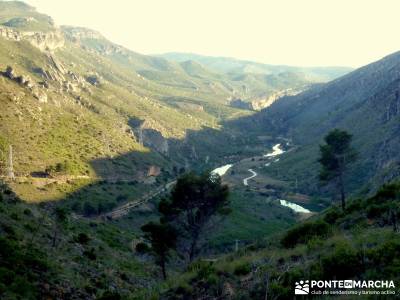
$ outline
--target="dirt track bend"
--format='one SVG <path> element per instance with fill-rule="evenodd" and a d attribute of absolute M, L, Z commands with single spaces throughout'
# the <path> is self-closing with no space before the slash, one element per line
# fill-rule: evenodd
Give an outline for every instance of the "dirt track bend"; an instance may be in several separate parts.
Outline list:
<path fill-rule="evenodd" d="M 252 173 L 252 175 L 244 179 L 243 180 L 243 184 L 246 186 L 248 186 L 248 180 L 253 178 L 257 176 L 258 175 L 254 170 L 250 169 L 247 170 Z"/>

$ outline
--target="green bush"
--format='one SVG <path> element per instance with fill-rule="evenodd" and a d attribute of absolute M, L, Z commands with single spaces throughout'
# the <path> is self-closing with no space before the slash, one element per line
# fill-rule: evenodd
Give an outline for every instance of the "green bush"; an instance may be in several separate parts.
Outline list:
<path fill-rule="evenodd" d="M 89 250 L 85 250 L 83 253 L 83 255 L 87 257 L 90 260 L 95 260 L 97 259 L 97 255 L 95 254 L 95 250 L 96 249 L 92 248 Z"/>
<path fill-rule="evenodd" d="M 39 299 L 38 296 L 39 293 L 38 288 L 35 283 L 39 282 L 39 278 L 43 283 L 46 279 L 50 268 L 45 260 L 45 255 L 34 247 L 26 248 L 16 241 L 0 237 L 0 298 L 9 299 Z"/>
<path fill-rule="evenodd" d="M 101 300 L 121 300 L 122 298 L 123 297 L 119 294 L 120 293 L 107 291 L 100 297 L 96 299 Z"/>
<path fill-rule="evenodd" d="M 379 204 L 385 201 L 399 199 L 400 197 L 400 184 L 398 183 L 393 183 L 391 184 L 387 184 L 381 187 L 378 191 L 374 196 L 367 200 L 368 203 L 372 204 L 374 203 Z"/>
<path fill-rule="evenodd" d="M 148 253 L 150 251 L 150 247 L 145 243 L 141 242 L 142 243 L 138 243 L 135 248 L 138 253 L 141 254 Z"/>
<path fill-rule="evenodd" d="M 83 206 L 83 212 L 85 216 L 91 216 L 97 213 L 97 211 L 95 207 L 89 202 L 85 202 Z"/>
<path fill-rule="evenodd" d="M 399 259 L 400 255 L 400 240 L 389 240 L 376 247 L 368 250 L 366 254 L 368 261 L 368 267 L 371 268 L 376 269 L 377 273 L 387 276 L 389 272 L 394 275 L 399 274 L 400 270 L 400 263 Z"/>
<path fill-rule="evenodd" d="M 333 225 L 342 215 L 341 211 L 336 207 L 332 207 L 334 208 L 329 209 L 325 215 L 324 216 L 324 221 L 328 223 L 329 224 Z"/>
<path fill-rule="evenodd" d="M 293 299 L 293 291 L 292 289 L 287 287 L 287 286 L 282 285 L 277 282 L 271 282 L 269 286 L 268 297 L 269 295 L 268 299 Z"/>
<path fill-rule="evenodd" d="M 322 258 L 321 263 L 323 274 L 324 279 L 346 279 L 355 277 L 363 272 L 363 265 L 359 253 L 350 246 L 346 244 L 337 246 L 333 253 Z"/>
<path fill-rule="evenodd" d="M 26 210 L 25 208 L 23 212 L 24 214 L 24 215 L 28 216 L 32 216 L 32 211 L 30 209 L 26 208 Z"/>
<path fill-rule="evenodd" d="M 315 237 L 323 238 L 327 237 L 331 235 L 331 228 L 327 222 L 323 221 L 317 221 L 315 222 L 308 222 L 297 226 L 292 229 L 290 229 L 282 239 L 281 242 L 282 245 L 287 248 L 292 248 L 298 244 L 308 242 L 312 238 L 317 238 Z"/>
<path fill-rule="evenodd" d="M 76 175 L 82 173 L 80 172 L 80 168 L 78 165 L 67 160 L 65 160 L 65 161 L 57 163 L 53 165 L 46 167 L 45 172 L 51 175 Z"/>
<path fill-rule="evenodd" d="M 189 295 L 193 292 L 193 288 L 189 285 L 186 283 L 181 283 L 178 287 L 177 286 L 173 292 L 175 298 L 175 296 L 183 296 Z M 185 298 L 180 297 L 176 299 L 187 299 Z"/>
<path fill-rule="evenodd" d="M 371 204 L 373 205 L 368 206 L 366 210 L 368 219 L 369 218 L 372 219 L 380 217 L 380 216 L 389 210 L 388 205 L 384 204 L 380 205 L 376 204 Z"/>
<path fill-rule="evenodd" d="M 246 275 L 250 273 L 251 271 L 251 266 L 250 264 L 246 262 L 247 263 L 243 263 L 235 267 L 234 272 L 234 274 L 239 276 L 244 275 Z"/>
<path fill-rule="evenodd" d="M 346 213 L 348 214 L 353 212 L 362 210 L 365 206 L 364 201 L 360 199 L 356 199 L 356 200 L 349 201 L 349 202 L 346 208 Z"/>
<path fill-rule="evenodd" d="M 216 271 L 214 267 L 211 263 L 200 264 L 200 268 L 197 272 L 197 278 L 201 280 L 205 280 L 211 275 L 216 273 Z"/>
<path fill-rule="evenodd" d="M 78 236 L 75 237 L 75 241 L 83 245 L 85 245 L 89 243 L 90 239 L 90 237 L 85 233 L 79 233 Z"/>

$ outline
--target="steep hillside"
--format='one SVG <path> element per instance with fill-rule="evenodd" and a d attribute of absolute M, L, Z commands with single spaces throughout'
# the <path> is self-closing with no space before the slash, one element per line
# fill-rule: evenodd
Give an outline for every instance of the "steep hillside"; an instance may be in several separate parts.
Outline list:
<path fill-rule="evenodd" d="M 349 131 L 354 137 L 354 145 L 360 153 L 358 161 L 349 177 L 349 190 L 359 189 L 366 183 L 366 191 L 372 190 L 384 182 L 388 182 L 400 175 L 400 157 L 397 150 L 400 144 L 400 121 L 400 53 L 394 53 L 381 60 L 361 68 L 351 73 L 329 83 L 315 87 L 296 96 L 283 98 L 278 102 L 258 115 L 255 119 L 251 117 L 251 125 L 253 129 L 276 134 L 281 134 L 291 138 L 298 147 L 289 154 L 282 157 L 281 161 L 265 171 L 274 173 L 278 170 L 286 170 L 280 175 L 294 182 L 297 178 L 300 189 L 308 193 L 312 192 L 318 193 L 317 167 L 318 144 L 322 143 L 322 138 L 330 129 L 339 128 Z"/>
<path fill-rule="evenodd" d="M 2 106 L 0 130 L 2 161 L 0 165 L 2 176 L 7 173 L 7 160 L 10 144 L 13 148 L 14 172 L 18 180 L 12 183 L 13 187 L 22 198 L 32 201 L 59 199 L 77 188 L 100 179 L 112 182 L 123 180 L 137 185 L 136 191 L 151 189 L 151 185 L 145 188 L 149 178 L 148 171 L 153 166 L 162 169 L 161 176 L 171 171 L 174 164 L 178 168 L 186 166 L 186 152 L 174 150 L 177 145 L 183 144 L 191 149 L 197 145 L 187 145 L 185 139 L 187 131 L 197 131 L 205 127 L 219 129 L 218 120 L 249 114 L 247 112 L 225 105 L 225 100 L 230 93 L 222 82 L 214 84 L 214 78 L 203 79 L 189 75 L 180 65 L 163 59 L 141 55 L 109 42 L 98 33 L 84 28 L 57 27 L 50 17 L 40 14 L 33 8 L 21 2 L 1 2 L 0 49 L 0 99 Z M 205 77 L 213 75 L 205 70 Z"/>
<path fill-rule="evenodd" d="M 328 296 L 337 299 L 378 299 L 396 299 L 398 292 L 399 269 L 400 239 L 398 233 L 398 227 L 400 187 L 398 183 L 382 187 L 377 194 L 372 197 L 352 201 L 344 213 L 337 207 L 331 207 L 320 215 L 297 225 L 287 231 L 214 261 L 200 260 L 189 266 L 184 274 L 168 282 L 169 289 L 165 292 L 161 291 L 161 299 L 267 299 L 292 299 L 296 297 L 294 293 L 296 282 L 308 280 L 354 280 L 358 281 L 369 280 L 386 280 L 394 282 L 394 287 L 346 289 L 342 288 L 310 288 L 310 296 L 318 298 L 325 291 L 344 291 Z M 367 292 L 372 290 L 372 294 L 345 294 L 353 292 Z M 381 293 L 378 297 L 376 292 Z"/>
<path fill-rule="evenodd" d="M 95 219 L 90 220 L 73 218 L 67 211 L 50 205 L 36 205 L 26 204 L 20 199 L 4 184 L 0 182 L 0 299 L 107 299 L 116 293 L 125 299 L 133 299 L 146 292 L 148 288 L 156 283 L 157 271 L 149 262 L 135 254 L 132 247 L 139 237 L 128 228 L 124 229 L 116 224 L 102 222 Z"/>

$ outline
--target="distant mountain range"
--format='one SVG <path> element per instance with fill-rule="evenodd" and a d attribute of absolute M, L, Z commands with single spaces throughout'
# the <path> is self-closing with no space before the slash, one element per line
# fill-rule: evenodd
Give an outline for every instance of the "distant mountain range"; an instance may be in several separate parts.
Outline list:
<path fill-rule="evenodd" d="M 267 74 L 267 75 L 283 73 L 303 73 L 307 80 L 318 82 L 326 82 L 341 76 L 353 70 L 352 68 L 348 67 L 301 67 L 282 65 L 272 65 L 226 57 L 221 57 L 207 56 L 189 53 L 172 52 L 168 53 L 157 55 L 157 56 L 166 58 L 170 60 L 179 62 L 190 61 L 197 62 L 216 72 L 235 74 Z"/>

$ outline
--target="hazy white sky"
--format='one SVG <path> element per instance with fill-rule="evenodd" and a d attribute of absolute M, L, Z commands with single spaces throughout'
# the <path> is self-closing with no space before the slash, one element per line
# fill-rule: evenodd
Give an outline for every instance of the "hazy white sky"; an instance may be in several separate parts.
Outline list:
<path fill-rule="evenodd" d="M 258 61 L 266 63 L 311 66 L 344 65 L 357 67 L 378 59 L 392 52 L 400 50 L 400 0 L 96 0 L 26 0 L 41 12 L 51 15 L 59 25 L 83 26 L 98 30 L 111 40 L 138 52 L 149 54 L 177 51 L 219 56 L 227 56 Z"/>

